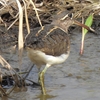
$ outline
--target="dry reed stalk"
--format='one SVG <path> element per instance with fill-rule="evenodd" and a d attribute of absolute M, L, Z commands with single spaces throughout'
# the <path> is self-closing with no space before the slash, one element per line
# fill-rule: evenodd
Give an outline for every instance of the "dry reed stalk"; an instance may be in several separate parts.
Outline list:
<path fill-rule="evenodd" d="M 23 0 L 25 11 L 25 17 L 26 23 L 28 34 L 30 33 L 29 22 L 28 20 L 27 9 L 25 1 Z"/>
<path fill-rule="evenodd" d="M 23 46 L 23 10 L 21 5 L 19 1 L 20 0 L 16 0 L 19 10 L 19 27 L 18 40 L 18 47 L 19 53 L 18 51 L 19 57 L 19 66 L 20 68 L 22 64 L 22 60 Z"/>
<path fill-rule="evenodd" d="M 40 26 L 43 27 L 41 21 L 39 17 L 38 12 L 33 1 L 31 0 L 30 1 L 30 2 L 34 8 L 35 12 L 39 22 Z"/>
<path fill-rule="evenodd" d="M 18 20 L 18 18 L 16 18 L 13 22 L 7 29 L 8 31 Z"/>
<path fill-rule="evenodd" d="M 10 70 L 11 68 L 12 70 L 12 68 L 8 62 L 0 55 L 0 62 L 2 66 Z"/>

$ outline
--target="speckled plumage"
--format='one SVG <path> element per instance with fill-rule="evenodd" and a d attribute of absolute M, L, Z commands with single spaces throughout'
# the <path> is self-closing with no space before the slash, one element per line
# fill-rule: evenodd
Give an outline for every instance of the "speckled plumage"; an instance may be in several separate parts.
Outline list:
<path fill-rule="evenodd" d="M 29 35 L 26 39 L 25 46 L 35 50 L 39 50 L 45 53 L 46 54 L 55 56 L 59 56 L 64 53 L 68 53 L 66 52 L 69 51 L 69 46 L 70 44 L 68 34 L 64 32 L 64 31 L 59 28 L 54 29 L 52 32 L 47 35 L 47 33 L 54 27 L 51 25 L 52 26 L 48 25 L 43 28 L 45 29 L 41 31 L 38 35 L 37 37 L 36 34 L 33 33 L 29 34 Z"/>

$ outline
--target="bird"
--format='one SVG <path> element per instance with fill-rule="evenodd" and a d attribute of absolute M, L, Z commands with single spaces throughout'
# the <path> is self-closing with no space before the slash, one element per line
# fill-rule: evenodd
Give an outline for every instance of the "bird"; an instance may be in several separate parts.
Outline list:
<path fill-rule="evenodd" d="M 31 61 L 36 65 L 39 70 L 41 69 L 42 65 L 46 65 L 45 66 L 43 70 L 39 72 L 39 82 L 41 86 L 41 88 L 43 95 L 46 95 L 46 91 L 44 83 L 44 75 L 47 69 L 52 66 L 58 64 L 60 64 L 66 61 L 70 53 L 70 41 L 68 32 L 68 28 L 73 24 L 75 24 L 73 23 L 77 21 L 74 21 L 68 17 L 64 17 L 60 19 L 56 19 L 55 24 L 46 25 L 39 31 L 35 31 L 35 33 L 33 32 L 29 34 L 26 38 L 25 43 L 25 47 L 27 51 L 27 54 Z M 80 24 L 78 23 L 77 23 L 78 25 Z"/>

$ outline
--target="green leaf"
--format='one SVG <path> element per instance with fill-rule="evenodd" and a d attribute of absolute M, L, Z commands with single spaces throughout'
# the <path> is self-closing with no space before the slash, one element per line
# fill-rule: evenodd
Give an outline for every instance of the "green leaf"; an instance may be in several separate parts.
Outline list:
<path fill-rule="evenodd" d="M 80 52 L 81 56 L 83 53 L 84 43 L 85 35 L 87 34 L 88 30 L 84 28 L 82 28 L 82 35 L 81 48 Z M 89 27 L 91 27 L 91 26 L 93 22 L 93 13 L 89 15 L 85 22 L 85 25 Z"/>
<path fill-rule="evenodd" d="M 93 13 L 89 15 L 85 22 L 85 26 L 86 24 L 88 27 L 92 27 L 91 26 L 93 22 L 93 16 L 94 14 Z M 84 35 L 87 35 L 85 34 L 89 31 L 88 30 L 84 28 L 83 31 L 84 31 Z"/>

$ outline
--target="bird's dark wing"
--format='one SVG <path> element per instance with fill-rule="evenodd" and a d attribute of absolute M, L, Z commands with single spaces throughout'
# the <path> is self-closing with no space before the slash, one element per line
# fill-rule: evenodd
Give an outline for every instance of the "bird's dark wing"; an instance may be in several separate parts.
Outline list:
<path fill-rule="evenodd" d="M 25 46 L 31 48 L 35 50 L 40 50 L 45 53 L 49 55 L 59 56 L 60 55 L 64 53 L 68 53 L 67 52 L 69 49 L 70 44 L 68 34 L 64 32 L 64 31 L 59 28 L 55 28 L 49 25 L 50 26 L 46 26 L 45 25 L 44 30 L 41 31 L 38 35 L 38 37 L 35 32 L 35 34 L 33 33 L 29 34 L 29 35 L 26 39 L 25 45 L 27 45 Z"/>

